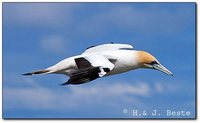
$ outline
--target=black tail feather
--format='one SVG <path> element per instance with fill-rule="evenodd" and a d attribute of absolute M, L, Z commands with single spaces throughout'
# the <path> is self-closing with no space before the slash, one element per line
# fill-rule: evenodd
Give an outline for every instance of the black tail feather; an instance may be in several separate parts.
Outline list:
<path fill-rule="evenodd" d="M 49 72 L 49 70 L 40 70 L 38 71 L 33 72 L 22 74 L 23 75 L 30 75 L 37 74 L 41 74 Z"/>
<path fill-rule="evenodd" d="M 24 75 L 32 75 L 32 73 L 24 73 L 26 74 L 21 74 Z"/>
<path fill-rule="evenodd" d="M 59 85 L 63 86 L 68 85 L 71 83 L 66 82 Z"/>

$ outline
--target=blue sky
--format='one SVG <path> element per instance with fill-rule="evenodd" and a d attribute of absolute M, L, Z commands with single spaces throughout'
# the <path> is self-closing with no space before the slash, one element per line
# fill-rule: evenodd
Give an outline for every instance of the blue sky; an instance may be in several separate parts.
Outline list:
<path fill-rule="evenodd" d="M 159 111 L 161 115 L 156 117 L 159 118 L 169 118 L 164 111 L 169 110 L 180 111 L 178 110 L 190 111 L 191 115 L 183 118 L 194 118 L 195 114 L 195 3 L 3 3 L 3 117 L 6 118 L 141 118 L 139 117 L 156 118 L 149 115 L 134 117 L 131 112 L 133 110 L 145 110 L 149 112 L 155 109 Z M 118 75 L 101 78 L 86 84 L 76 86 L 72 85 L 63 87 L 59 86 L 69 78 L 63 75 L 53 75 L 23 76 L 20 74 L 48 67 L 65 58 L 82 53 L 88 46 L 99 44 L 108 43 L 109 42 L 132 44 L 136 50 L 144 50 L 149 52 L 154 55 L 157 59 L 173 73 L 174 77 L 168 76 L 158 71 L 152 70 L 140 69 Z M 123 113 L 124 108 L 128 110 L 128 113 Z"/>

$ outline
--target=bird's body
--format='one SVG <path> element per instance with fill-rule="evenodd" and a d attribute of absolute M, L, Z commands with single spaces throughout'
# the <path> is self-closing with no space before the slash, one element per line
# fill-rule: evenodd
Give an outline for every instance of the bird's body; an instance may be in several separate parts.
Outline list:
<path fill-rule="evenodd" d="M 157 69 L 155 65 L 159 66 L 160 65 L 162 69 L 158 69 L 159 70 L 171 75 L 172 75 L 172 73 L 159 63 L 153 56 L 148 53 L 144 51 L 141 51 L 133 50 L 133 47 L 131 45 L 123 44 L 102 44 L 104 45 L 93 46 L 89 48 L 84 52 L 80 55 L 75 56 L 67 58 L 61 61 L 54 65 L 43 70 L 38 71 L 24 74 L 25 75 L 41 74 L 48 73 L 64 74 L 69 76 L 70 78 L 67 82 L 62 85 L 69 84 L 80 84 L 85 83 L 91 81 L 100 77 L 108 76 L 125 72 L 139 68 L 148 68 Z M 154 64 L 155 67 L 153 67 Z"/>
<path fill-rule="evenodd" d="M 112 71 L 111 71 L 106 75 L 111 75 L 120 73 L 129 71 L 137 68 L 137 62 L 128 62 L 130 61 L 134 61 L 134 60 L 136 56 L 137 55 L 133 55 L 137 53 L 136 51 L 124 50 L 122 51 L 111 51 L 98 53 L 98 55 L 99 55 L 103 56 L 112 61 L 112 59 L 115 64 L 115 66 Z M 60 73 L 65 74 L 69 76 L 70 76 L 71 73 L 73 73 L 73 71 L 78 70 L 78 68 L 74 59 L 82 57 L 92 56 L 95 54 L 82 54 L 84 55 L 79 55 L 67 58 L 63 60 L 51 67 L 47 68 L 55 71 L 55 73 Z M 97 55 L 96 53 L 95 55 Z M 64 66 L 66 67 L 63 67 Z"/>

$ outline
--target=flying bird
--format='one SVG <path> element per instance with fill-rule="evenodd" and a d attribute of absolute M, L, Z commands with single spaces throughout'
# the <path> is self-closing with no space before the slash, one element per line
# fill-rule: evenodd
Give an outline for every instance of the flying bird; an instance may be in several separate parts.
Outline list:
<path fill-rule="evenodd" d="M 60 84 L 62 85 L 75 84 L 81 84 L 89 82 L 98 78 L 122 73 L 140 68 L 146 68 L 158 70 L 163 72 L 169 75 L 173 76 L 172 72 L 171 72 L 166 68 L 162 65 L 160 63 L 156 58 L 149 53 L 145 51 L 142 51 L 134 50 L 133 46 L 132 46 L 128 44 L 117 44 L 111 43 L 109 44 L 105 44 L 88 47 L 81 55 L 78 55 L 67 58 L 61 61 L 56 64 L 45 69 L 32 72 L 23 74 L 24 75 L 46 74 L 64 74 L 68 76 L 69 76 L 69 80 L 67 82 Z"/>

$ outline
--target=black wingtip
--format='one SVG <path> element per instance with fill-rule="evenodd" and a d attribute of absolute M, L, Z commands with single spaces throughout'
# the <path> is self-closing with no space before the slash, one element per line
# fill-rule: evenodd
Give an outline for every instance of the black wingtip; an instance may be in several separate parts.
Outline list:
<path fill-rule="evenodd" d="M 32 73 L 26 73 L 21 75 L 27 75 L 25 76 L 29 75 L 32 75 Z"/>

